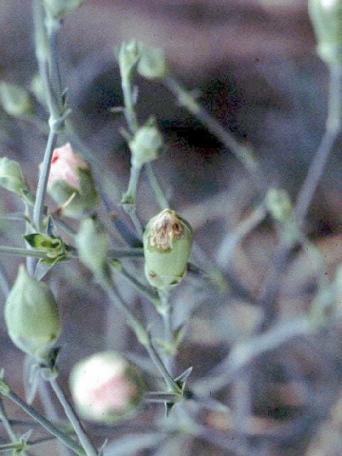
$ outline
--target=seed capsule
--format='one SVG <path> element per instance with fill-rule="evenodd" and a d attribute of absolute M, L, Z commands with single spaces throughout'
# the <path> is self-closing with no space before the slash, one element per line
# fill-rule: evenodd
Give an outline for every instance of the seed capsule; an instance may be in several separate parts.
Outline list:
<path fill-rule="evenodd" d="M 97 353 L 78 362 L 73 368 L 69 380 L 72 397 L 78 412 L 82 418 L 92 421 L 107 423 L 114 422 L 133 413 L 141 399 L 144 388 L 139 372 L 117 353 L 108 351 Z"/>
<path fill-rule="evenodd" d="M 309 0 L 309 13 L 316 35 L 318 43 L 318 52 L 321 58 L 328 64 L 342 64 L 342 0 Z"/>
<path fill-rule="evenodd" d="M 161 290 L 177 284 L 182 280 L 186 273 L 187 264 L 190 254 L 192 242 L 192 229 L 188 222 L 179 216 L 175 211 L 169 209 L 165 209 L 150 220 L 146 227 L 143 238 L 145 262 L 145 272 L 147 279 L 151 285 Z"/>
<path fill-rule="evenodd" d="M 5 304 L 5 320 L 9 336 L 17 347 L 26 353 L 37 358 L 43 358 L 56 341 L 60 333 L 61 328 L 57 305 L 54 297 L 47 285 L 32 278 L 28 274 L 23 264 L 19 269 L 17 278 L 14 285 L 9 294 Z"/>

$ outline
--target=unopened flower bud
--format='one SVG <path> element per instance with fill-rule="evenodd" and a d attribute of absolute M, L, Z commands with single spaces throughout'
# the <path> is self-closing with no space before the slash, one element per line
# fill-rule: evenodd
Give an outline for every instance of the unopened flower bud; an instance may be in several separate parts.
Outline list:
<path fill-rule="evenodd" d="M 100 277 L 107 272 L 107 256 L 109 248 L 109 239 L 108 235 L 98 221 L 89 218 L 82 221 L 79 232 L 75 239 L 80 258 L 83 264 L 91 270 L 95 276 Z"/>
<path fill-rule="evenodd" d="M 145 264 L 145 272 L 147 279 L 151 285 L 161 290 L 173 285 L 178 284 L 186 274 L 187 264 L 190 254 L 192 242 L 192 230 L 190 225 L 174 211 L 169 209 L 165 209 L 149 221 L 146 227 L 143 237 Z"/>
<path fill-rule="evenodd" d="M 32 103 L 31 98 L 28 92 L 23 88 L 14 84 L 9 83 L 2 81 L 0 84 L 0 102 L 1 106 L 6 113 L 11 116 L 18 117 L 32 113 Z"/>
<path fill-rule="evenodd" d="M 114 422 L 123 417 L 126 417 L 135 410 L 142 397 L 144 387 L 140 376 L 133 366 L 118 354 L 114 352 L 101 352 L 95 354 L 80 361 L 74 366 L 70 376 L 70 388 L 75 407 L 82 418 L 92 421 L 106 423 Z"/>
<path fill-rule="evenodd" d="M 85 0 L 43 0 L 44 5 L 48 14 L 55 19 L 61 19 L 68 14 L 72 12 L 82 5 Z"/>
<path fill-rule="evenodd" d="M 63 214 L 70 217 L 79 218 L 88 210 L 92 209 L 96 205 L 97 199 L 97 194 L 89 165 L 83 159 L 80 155 L 74 152 L 70 144 L 69 142 L 63 146 L 54 150 L 52 157 L 49 177 L 48 182 L 48 193 L 62 208 Z"/>
<path fill-rule="evenodd" d="M 166 75 L 167 71 L 167 67 L 165 55 L 162 49 L 142 46 L 141 57 L 139 61 L 137 69 L 139 74 L 144 77 L 148 79 L 163 79 Z"/>
<path fill-rule="evenodd" d="M 152 161 L 158 158 L 163 146 L 163 138 L 161 134 L 154 121 L 150 120 L 143 126 L 138 130 L 129 144 L 131 152 L 131 162 L 133 167 L 139 168 L 143 166 L 144 164 Z"/>
<path fill-rule="evenodd" d="M 117 52 L 117 57 L 120 69 L 120 73 L 123 81 L 128 81 L 132 77 L 132 73 L 140 58 L 141 52 L 141 44 L 134 40 L 132 40 L 127 42 L 123 42 L 120 46 Z"/>
<path fill-rule="evenodd" d="M 342 64 L 342 0 L 309 0 L 309 12 L 313 25 L 318 43 L 318 52 L 321 58 L 328 64 Z"/>
<path fill-rule="evenodd" d="M 29 276 L 24 266 L 20 266 L 17 278 L 9 294 L 5 304 L 5 320 L 9 336 L 17 347 L 26 353 L 37 358 L 43 358 L 56 341 L 60 333 L 61 329 L 57 305 L 54 296 L 46 284 L 38 281 Z"/>
<path fill-rule="evenodd" d="M 18 162 L 11 160 L 6 157 L 2 157 L 0 160 L 0 186 L 6 189 L 11 192 L 15 193 L 21 196 L 29 191 L 26 183 L 20 166 Z"/>
<path fill-rule="evenodd" d="M 288 194 L 284 189 L 271 188 L 267 193 L 265 202 L 268 210 L 273 218 L 279 222 L 283 223 L 290 219 L 292 212 L 292 204 Z"/>

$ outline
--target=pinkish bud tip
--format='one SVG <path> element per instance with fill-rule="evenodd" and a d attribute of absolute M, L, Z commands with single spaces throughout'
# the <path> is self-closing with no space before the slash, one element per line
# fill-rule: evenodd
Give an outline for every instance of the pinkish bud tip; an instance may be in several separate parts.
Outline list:
<path fill-rule="evenodd" d="M 54 150 L 52 155 L 50 171 L 48 183 L 48 187 L 52 187 L 53 184 L 58 181 L 64 181 L 69 185 L 77 190 L 81 189 L 80 188 L 80 184 L 78 172 L 77 173 L 78 169 L 88 169 L 88 165 L 82 158 L 79 154 L 75 153 L 72 148 L 70 143 L 66 143 L 66 144 Z"/>

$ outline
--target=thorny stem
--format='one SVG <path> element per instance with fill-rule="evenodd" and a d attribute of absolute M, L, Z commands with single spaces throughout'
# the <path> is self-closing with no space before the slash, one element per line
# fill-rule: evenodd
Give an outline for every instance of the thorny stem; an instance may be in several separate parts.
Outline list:
<path fill-rule="evenodd" d="M 259 189 L 264 189 L 265 185 L 258 163 L 251 150 L 245 146 L 240 145 L 225 127 L 219 124 L 219 122 L 206 111 L 189 91 L 188 91 L 173 77 L 169 76 L 163 80 L 166 86 L 177 99 L 180 105 L 185 108 L 195 117 L 215 136 L 226 146 L 241 163 L 253 179 Z"/>
<path fill-rule="evenodd" d="M 41 425 L 41 426 L 58 439 L 65 445 L 72 450 L 79 456 L 84 456 L 84 453 L 81 447 L 72 439 L 66 434 L 55 426 L 48 420 L 37 412 L 34 408 L 21 399 L 17 394 L 12 391 L 8 391 L 5 395 L 7 398 L 17 405 L 26 413 L 30 416 Z"/>
<path fill-rule="evenodd" d="M 66 415 L 71 423 L 80 442 L 85 451 L 87 456 L 97 456 L 97 451 L 87 434 L 83 427 L 81 422 L 73 408 L 67 399 L 62 389 L 55 379 L 51 378 L 49 382 L 58 399 L 64 410 Z"/>

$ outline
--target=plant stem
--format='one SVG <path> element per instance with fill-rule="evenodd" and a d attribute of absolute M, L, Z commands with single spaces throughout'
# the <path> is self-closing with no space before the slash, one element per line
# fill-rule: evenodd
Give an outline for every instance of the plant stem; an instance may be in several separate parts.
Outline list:
<path fill-rule="evenodd" d="M 157 294 L 156 294 L 149 288 L 141 283 L 123 267 L 122 267 L 117 270 L 117 272 L 130 282 L 132 286 L 150 301 L 155 307 L 158 310 L 160 306 L 160 299 Z"/>
<path fill-rule="evenodd" d="M 173 349 L 174 336 L 172 326 L 172 308 L 170 304 L 169 297 L 169 290 L 159 292 L 159 295 L 161 303 L 160 308 L 164 326 L 164 336 L 167 349 L 170 347 L 170 349 Z M 167 351 L 165 358 L 165 363 L 168 368 L 172 373 L 173 365 L 172 367 L 173 361 L 173 357 Z"/>
<path fill-rule="evenodd" d="M 18 442 L 18 438 L 13 430 L 9 420 L 6 413 L 2 399 L 0 397 L 0 420 L 4 427 L 12 443 L 14 443 Z"/>
<path fill-rule="evenodd" d="M 10 286 L 6 271 L 2 263 L 0 261 L 0 288 L 5 298 L 7 297 L 10 290 Z"/>
<path fill-rule="evenodd" d="M 323 173 L 330 154 L 341 129 L 342 93 L 342 65 L 330 65 L 329 70 L 330 80 L 328 106 L 328 114 L 326 124 L 326 129 L 318 149 L 310 165 L 307 175 L 301 188 L 298 194 L 296 205 L 294 210 L 298 226 L 302 226 L 308 211 L 318 184 Z"/>
<path fill-rule="evenodd" d="M 63 408 L 67 417 L 72 425 L 87 456 L 97 456 L 97 451 L 87 434 L 82 425 L 81 422 L 73 408 L 67 399 L 62 389 L 55 379 L 51 378 L 49 381 L 51 386 Z"/>
<path fill-rule="evenodd" d="M 161 374 L 168 387 L 176 394 L 181 394 L 181 390 L 167 369 L 155 348 L 152 341 L 151 336 L 140 321 L 136 318 L 127 305 L 118 291 L 113 285 L 109 279 L 103 279 L 100 283 L 103 288 L 106 292 L 110 300 L 119 310 L 125 314 L 128 324 L 135 334 L 138 340 L 145 348 L 153 362 Z"/>
<path fill-rule="evenodd" d="M 37 412 L 34 408 L 21 399 L 17 394 L 12 391 L 10 391 L 5 394 L 5 396 L 18 406 L 36 421 L 45 429 L 78 455 L 80 456 L 84 456 L 84 453 L 81 447 L 72 439 L 66 434 L 62 431 L 56 427 L 48 420 Z"/>
<path fill-rule="evenodd" d="M 46 252 L 40 250 L 15 247 L 5 246 L 0 245 L 0 254 L 29 257 L 42 258 L 46 258 Z"/>
<path fill-rule="evenodd" d="M 161 187 L 157 178 L 154 172 L 153 167 L 151 163 L 146 163 L 145 166 L 146 171 L 149 182 L 155 196 L 157 202 L 160 208 L 161 209 L 165 209 L 169 207 L 169 204 L 164 192 Z"/>
<path fill-rule="evenodd" d="M 184 107 L 206 127 L 212 134 L 218 138 L 220 142 L 226 146 L 241 163 L 252 178 L 259 189 L 264 189 L 265 185 L 259 165 L 251 150 L 249 148 L 238 143 L 232 135 L 213 117 L 202 107 L 192 94 L 188 91 L 173 77 L 169 76 L 163 80 L 166 86 L 174 95 L 177 99 L 180 105 Z"/>

